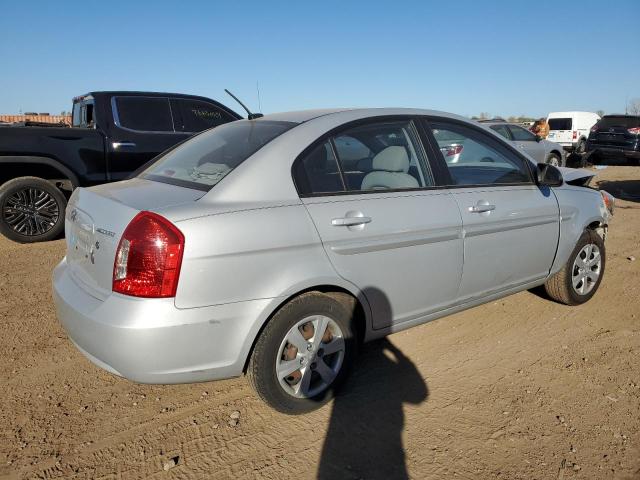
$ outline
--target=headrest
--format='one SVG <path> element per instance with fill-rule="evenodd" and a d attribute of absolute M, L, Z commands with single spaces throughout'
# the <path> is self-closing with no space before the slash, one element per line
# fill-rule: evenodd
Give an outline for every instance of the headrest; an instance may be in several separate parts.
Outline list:
<path fill-rule="evenodd" d="M 410 162 L 405 147 L 401 146 L 388 146 L 373 157 L 372 166 L 374 170 L 379 170 L 391 172 L 408 172 L 410 166 Z"/>

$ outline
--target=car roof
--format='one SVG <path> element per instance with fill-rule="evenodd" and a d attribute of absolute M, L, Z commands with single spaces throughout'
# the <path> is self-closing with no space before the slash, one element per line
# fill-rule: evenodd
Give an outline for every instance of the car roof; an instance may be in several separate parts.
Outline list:
<path fill-rule="evenodd" d="M 365 118 L 383 116 L 408 115 L 433 116 L 462 120 L 469 122 L 468 118 L 445 112 L 435 110 L 408 108 L 347 108 L 317 109 L 294 111 L 268 114 L 258 120 L 284 121 L 296 123 L 304 123 L 320 117 L 325 117 L 329 116 L 334 117 Z"/>

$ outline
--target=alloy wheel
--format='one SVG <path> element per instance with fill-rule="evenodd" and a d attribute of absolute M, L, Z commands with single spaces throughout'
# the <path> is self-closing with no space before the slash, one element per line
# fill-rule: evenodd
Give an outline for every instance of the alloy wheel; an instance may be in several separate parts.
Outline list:
<path fill-rule="evenodd" d="M 25 187 L 10 194 L 3 203 L 2 210 L 3 221 L 13 230 L 21 235 L 30 236 L 43 235 L 53 228 L 57 222 L 60 214 L 60 209 L 57 201 L 47 192 L 39 188 L 33 187 Z"/>
<path fill-rule="evenodd" d="M 298 322 L 290 329 L 281 343 L 276 361 L 276 374 L 280 385 L 289 395 L 299 398 L 311 398 L 325 391 L 335 379 L 339 373 L 342 366 L 345 354 L 345 342 L 343 333 L 337 323 L 327 316 L 315 315 L 303 319 Z"/>
<path fill-rule="evenodd" d="M 591 292 L 595 286 L 601 273 L 602 263 L 602 258 L 598 246 L 594 244 L 587 244 L 579 252 L 574 261 L 572 271 L 572 284 L 574 291 L 580 295 L 585 295 Z"/>

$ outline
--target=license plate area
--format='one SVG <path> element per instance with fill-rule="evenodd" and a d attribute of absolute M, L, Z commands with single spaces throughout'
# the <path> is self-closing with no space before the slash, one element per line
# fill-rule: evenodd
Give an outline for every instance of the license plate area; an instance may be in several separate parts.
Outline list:
<path fill-rule="evenodd" d="M 67 219 L 69 223 L 68 258 L 74 263 L 84 264 L 93 263 L 93 257 L 94 239 L 95 235 L 93 219 L 85 212 L 75 207 L 69 214 Z"/>

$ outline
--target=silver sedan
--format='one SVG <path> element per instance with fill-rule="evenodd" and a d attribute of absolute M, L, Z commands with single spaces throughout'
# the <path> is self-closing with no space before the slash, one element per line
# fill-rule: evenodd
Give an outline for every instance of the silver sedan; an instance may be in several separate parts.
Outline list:
<path fill-rule="evenodd" d="M 589 173 L 575 171 L 563 179 L 563 169 L 536 164 L 498 134 L 456 115 L 414 109 L 357 109 L 292 112 L 233 122 L 202 133 L 168 151 L 131 180 L 73 191 L 65 219 L 67 253 L 52 275 L 58 316 L 76 347 L 94 363 L 115 374 L 142 383 L 200 382 L 246 374 L 260 396 L 273 407 L 285 413 L 302 413 L 317 407 L 332 396 L 351 368 L 358 344 L 542 284 L 554 300 L 575 306 L 592 298 L 604 276 L 605 239 L 612 199 L 587 186 Z M 459 163 L 448 163 L 441 145 L 455 136 L 476 156 Z"/>
<path fill-rule="evenodd" d="M 555 166 L 564 166 L 566 163 L 565 150 L 560 144 L 544 139 L 536 135 L 519 125 L 505 122 L 487 121 L 480 122 L 498 133 L 508 140 L 512 141 L 516 147 L 522 150 L 538 163 L 548 163 Z"/>

